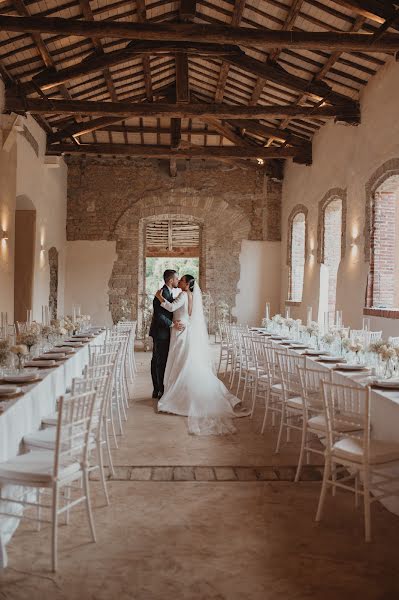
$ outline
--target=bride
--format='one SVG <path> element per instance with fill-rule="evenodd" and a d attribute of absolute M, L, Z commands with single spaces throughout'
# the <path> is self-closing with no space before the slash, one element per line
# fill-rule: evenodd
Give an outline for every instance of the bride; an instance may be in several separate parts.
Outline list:
<path fill-rule="evenodd" d="M 158 411 L 188 416 L 188 427 L 191 434 L 208 435 L 234 433 L 236 430 L 233 424 L 233 417 L 248 416 L 247 412 L 236 413 L 233 408 L 240 403 L 239 399 L 231 394 L 213 372 L 206 324 L 204 315 L 201 290 L 191 275 L 184 275 L 178 283 L 182 293 L 171 303 L 164 299 L 160 290 L 156 295 L 163 308 L 173 313 L 175 321 L 179 321 L 186 327 L 181 332 L 172 327 L 168 359 L 165 372 L 165 391 L 158 404 Z"/>

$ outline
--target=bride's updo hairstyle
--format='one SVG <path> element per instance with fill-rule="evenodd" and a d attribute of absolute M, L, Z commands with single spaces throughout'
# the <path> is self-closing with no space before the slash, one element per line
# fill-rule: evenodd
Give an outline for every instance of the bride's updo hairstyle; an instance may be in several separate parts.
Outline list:
<path fill-rule="evenodd" d="M 195 279 L 192 275 L 188 274 L 184 275 L 185 282 L 189 285 L 189 289 L 192 293 L 194 289 Z"/>

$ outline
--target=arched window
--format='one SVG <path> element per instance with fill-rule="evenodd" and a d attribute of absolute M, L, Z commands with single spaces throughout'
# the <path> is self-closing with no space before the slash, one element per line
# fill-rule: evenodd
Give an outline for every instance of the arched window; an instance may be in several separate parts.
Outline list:
<path fill-rule="evenodd" d="M 289 287 L 288 300 L 294 302 L 301 302 L 302 300 L 304 277 L 304 272 L 306 256 L 307 236 L 307 208 L 299 204 L 291 213 L 288 223 L 288 245 L 287 260 L 289 268 Z"/>
<path fill-rule="evenodd" d="M 399 175 L 392 175 L 387 178 L 376 188 L 372 197 L 370 231 L 370 263 L 367 301 L 367 305 L 374 308 L 390 309 L 399 307 L 399 186 Z"/>
<path fill-rule="evenodd" d="M 326 267 L 326 283 L 328 286 L 328 293 L 326 297 L 320 296 L 323 300 L 322 312 L 328 311 L 332 317 L 336 307 L 337 283 L 338 270 L 341 260 L 345 252 L 345 242 L 346 234 L 345 230 L 346 218 L 346 191 L 342 189 L 337 188 L 329 191 L 319 203 L 318 238 L 318 261 Z"/>

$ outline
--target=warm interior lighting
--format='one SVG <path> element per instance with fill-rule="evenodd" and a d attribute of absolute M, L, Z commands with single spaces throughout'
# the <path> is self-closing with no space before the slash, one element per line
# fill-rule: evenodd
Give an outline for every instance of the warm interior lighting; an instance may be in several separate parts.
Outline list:
<path fill-rule="evenodd" d="M 0 239 L 3 240 L 8 240 L 8 232 L 3 230 L 2 230 L 0 234 Z"/>
<path fill-rule="evenodd" d="M 264 163 L 264 159 L 260 158 L 257 158 L 257 161 L 258 165 L 263 165 Z"/>

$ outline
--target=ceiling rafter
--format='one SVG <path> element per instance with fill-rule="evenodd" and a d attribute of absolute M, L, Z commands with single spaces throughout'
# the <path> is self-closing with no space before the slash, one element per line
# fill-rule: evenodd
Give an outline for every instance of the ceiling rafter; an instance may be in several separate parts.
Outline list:
<path fill-rule="evenodd" d="M 215 102 L 222 102 L 223 100 L 224 91 L 228 76 L 229 72 L 230 65 L 222 60 L 220 71 L 219 78 L 216 89 L 215 98 Z M 246 2 L 246 0 L 235 0 L 235 4 L 231 21 L 231 27 L 238 27 L 240 24 L 244 10 Z"/>

